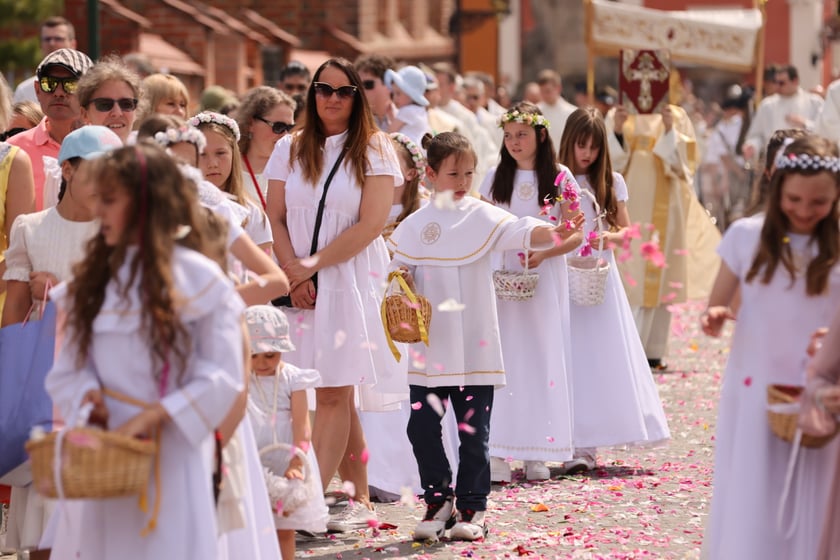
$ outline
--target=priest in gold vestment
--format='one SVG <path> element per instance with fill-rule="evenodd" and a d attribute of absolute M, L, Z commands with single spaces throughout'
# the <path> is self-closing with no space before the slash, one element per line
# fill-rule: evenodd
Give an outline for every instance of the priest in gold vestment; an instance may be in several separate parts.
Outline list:
<path fill-rule="evenodd" d="M 624 175 L 629 191 L 628 209 L 632 223 L 640 223 L 642 238 L 634 240 L 631 246 L 632 256 L 621 265 L 626 291 L 649 362 L 654 369 L 663 369 L 672 317 L 670 306 L 687 300 L 704 298 L 710 290 L 720 263 L 715 251 L 720 239 L 718 231 L 697 199 L 693 186 L 693 174 L 699 160 L 693 126 L 686 112 L 677 105 L 666 105 L 660 113 L 631 115 L 622 107 L 613 108 L 607 115 L 608 145 L 613 169 Z M 665 267 L 643 257 L 641 245 L 656 239 L 665 259 Z"/>

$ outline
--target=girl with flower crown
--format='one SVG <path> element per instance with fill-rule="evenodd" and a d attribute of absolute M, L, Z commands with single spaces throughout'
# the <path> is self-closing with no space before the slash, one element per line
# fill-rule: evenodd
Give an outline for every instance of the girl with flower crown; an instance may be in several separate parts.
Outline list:
<path fill-rule="evenodd" d="M 262 208 L 258 202 L 253 201 L 246 191 L 243 180 L 242 159 L 238 144 L 241 138 L 239 127 L 235 120 L 219 113 L 205 111 L 189 119 L 188 123 L 205 134 L 207 145 L 200 157 L 199 166 L 206 180 L 218 187 L 227 197 L 248 211 L 241 225 L 252 240 L 264 251 L 270 252 L 273 239 L 270 225 Z"/>
<path fill-rule="evenodd" d="M 511 460 L 523 460 L 527 480 L 545 480 L 551 477 L 546 461 L 562 462 L 572 458 L 572 415 L 568 377 L 571 344 L 570 339 L 568 286 L 564 254 L 577 246 L 583 238 L 576 232 L 564 243 L 548 249 L 528 252 L 527 266 L 540 274 L 533 298 L 525 301 L 497 301 L 498 314 L 507 385 L 495 398 L 490 432 L 491 480 L 508 483 L 511 479 Z M 556 225 L 558 218 L 566 219 L 577 210 L 569 204 L 554 204 L 559 192 L 555 180 L 574 198 L 578 188 L 570 171 L 566 167 L 556 165 L 552 140 L 548 133 L 549 124 L 535 105 L 522 101 L 514 106 L 499 119 L 504 142 L 500 152 L 500 164 L 487 174 L 479 190 L 483 199 L 520 217 L 533 216 Z M 494 267 L 521 271 L 526 266 L 525 253 L 513 250 L 498 254 Z M 527 326 L 543 323 L 548 320 L 553 328 L 532 330 Z"/>
<path fill-rule="evenodd" d="M 787 528 L 776 523 L 792 445 L 774 436 L 767 424 L 766 388 L 770 384 L 803 385 L 805 352 L 812 332 L 830 322 L 840 303 L 840 234 L 838 206 L 840 195 L 840 151 L 835 143 L 812 135 L 793 141 L 776 160 L 776 168 L 771 178 L 765 214 L 735 221 L 726 232 L 718 250 L 722 261 L 707 307 L 699 319 L 706 335 L 719 337 L 725 321 L 736 319 L 730 307 L 736 292 L 740 291 L 741 301 L 722 386 L 716 434 L 713 494 L 705 546 L 709 558 L 767 559 L 816 558 L 840 441 L 836 438 L 823 449 L 802 449 L 791 500 L 796 503 L 796 512 L 785 516 Z"/>
<path fill-rule="evenodd" d="M 580 203 L 586 219 L 581 255 L 600 255 L 609 265 L 603 303 L 586 307 L 571 302 L 572 373 L 575 457 L 564 465 L 566 475 L 589 470 L 596 465 L 596 448 L 635 445 L 648 446 L 665 442 L 670 436 L 666 418 L 644 352 L 611 247 L 616 244 L 630 243 L 630 218 L 626 206 L 628 191 L 621 175 L 612 171 L 608 151 L 604 121 L 597 108 L 576 109 L 567 119 L 559 150 L 559 161 L 572 169 L 583 194 Z M 598 231 L 594 198 L 600 210 L 604 230 Z"/>

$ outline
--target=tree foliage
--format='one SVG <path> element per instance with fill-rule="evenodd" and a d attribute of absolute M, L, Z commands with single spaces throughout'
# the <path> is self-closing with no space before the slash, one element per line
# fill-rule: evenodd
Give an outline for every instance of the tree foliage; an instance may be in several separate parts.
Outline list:
<path fill-rule="evenodd" d="M 63 14 L 64 8 L 62 0 L 0 0 L 0 37 L 4 37 L 0 42 L 0 71 L 6 72 L 13 71 L 21 75 L 31 73 L 41 59 L 41 52 L 37 32 L 31 36 L 21 36 L 21 29 L 37 29 L 40 22 L 51 16 Z"/>

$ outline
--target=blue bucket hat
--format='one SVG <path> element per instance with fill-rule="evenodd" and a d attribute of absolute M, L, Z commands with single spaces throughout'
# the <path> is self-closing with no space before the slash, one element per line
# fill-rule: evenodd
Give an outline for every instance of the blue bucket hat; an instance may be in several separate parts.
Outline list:
<path fill-rule="evenodd" d="M 86 125 L 73 131 L 65 137 L 61 144 L 58 159 L 59 165 L 69 159 L 79 157 L 89 160 L 98 158 L 113 150 L 123 146 L 122 139 L 107 127 L 95 125 Z"/>

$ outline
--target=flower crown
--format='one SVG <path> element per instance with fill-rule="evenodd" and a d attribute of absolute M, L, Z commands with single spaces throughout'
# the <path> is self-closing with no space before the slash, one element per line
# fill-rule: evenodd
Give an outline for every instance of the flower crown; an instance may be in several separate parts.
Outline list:
<path fill-rule="evenodd" d="M 803 170 L 825 170 L 834 173 L 840 172 L 840 158 L 834 157 L 827 157 L 805 153 L 801 154 L 787 153 L 776 159 L 776 169 Z"/>
<path fill-rule="evenodd" d="M 228 128 L 234 135 L 236 141 L 239 142 L 241 136 L 239 127 L 235 120 L 225 115 L 219 113 L 208 111 L 204 111 L 190 118 L 187 122 L 192 126 L 197 128 L 202 124 L 217 124 Z"/>
<path fill-rule="evenodd" d="M 532 127 L 542 126 L 549 129 L 549 122 L 544 115 L 533 113 L 524 113 L 515 109 L 501 115 L 498 126 L 501 128 L 508 123 L 513 123 L 526 124 Z"/>
<path fill-rule="evenodd" d="M 207 141 L 205 135 L 199 130 L 192 126 L 182 126 L 177 128 L 168 128 L 164 131 L 158 132 L 153 136 L 154 141 L 162 147 L 166 148 L 174 144 L 182 142 L 187 142 L 196 146 L 199 153 L 203 153 L 206 147 Z"/>
<path fill-rule="evenodd" d="M 426 159 L 421 150 L 409 137 L 401 133 L 391 133 L 391 138 L 395 140 L 407 149 L 411 157 L 415 167 L 421 180 L 423 179 L 425 173 Z"/>

